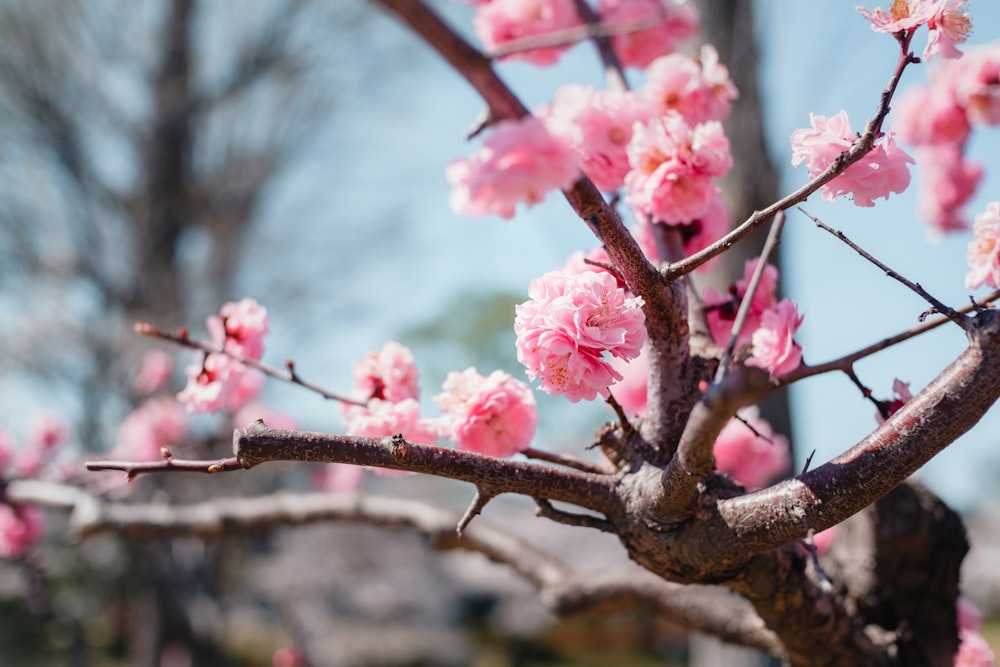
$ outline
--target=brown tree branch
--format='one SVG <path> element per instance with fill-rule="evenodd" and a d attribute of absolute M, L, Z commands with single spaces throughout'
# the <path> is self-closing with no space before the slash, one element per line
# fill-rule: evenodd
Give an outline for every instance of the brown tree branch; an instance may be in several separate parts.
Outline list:
<path fill-rule="evenodd" d="M 429 505 L 407 499 L 347 494 L 297 494 L 281 493 L 255 498 L 220 498 L 187 506 L 156 503 L 107 502 L 75 486 L 29 480 L 11 482 L 5 492 L 11 502 L 42 506 L 71 512 L 70 528 L 80 539 L 111 532 L 133 540 L 185 537 L 211 538 L 267 531 L 283 527 L 333 521 L 362 523 L 389 528 L 409 528 L 425 534 L 436 549 L 476 552 L 509 567 L 537 588 L 541 602 L 558 615 L 600 611 L 607 612 L 648 607 L 665 619 L 692 630 L 703 631 L 780 656 L 783 648 L 773 633 L 766 628 L 746 601 L 719 588 L 672 584 L 637 568 L 626 567 L 588 575 L 572 571 L 560 560 L 483 520 L 467 528 L 461 537 L 455 533 L 456 515 Z"/>

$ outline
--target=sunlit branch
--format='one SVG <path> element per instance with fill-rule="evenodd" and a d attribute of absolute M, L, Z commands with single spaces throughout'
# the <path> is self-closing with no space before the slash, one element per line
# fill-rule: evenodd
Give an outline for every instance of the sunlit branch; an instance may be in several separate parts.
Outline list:
<path fill-rule="evenodd" d="M 233 433 L 233 458 L 216 461 L 179 461 L 175 459 L 154 462 L 92 461 L 86 463 L 89 470 L 122 470 L 131 478 L 144 473 L 181 471 L 220 472 L 252 467 L 266 462 L 281 461 L 298 461 L 352 464 L 421 473 L 473 483 L 484 496 L 513 493 L 575 504 L 604 514 L 613 513 L 619 508 L 610 476 L 569 469 L 559 469 L 527 462 L 502 459 L 471 452 L 409 442 L 400 436 L 377 438 L 271 429 L 259 421 Z"/>

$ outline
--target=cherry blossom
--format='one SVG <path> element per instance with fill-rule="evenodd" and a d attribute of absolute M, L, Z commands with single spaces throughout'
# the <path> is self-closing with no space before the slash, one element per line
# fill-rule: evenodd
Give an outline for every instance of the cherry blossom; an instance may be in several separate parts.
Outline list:
<path fill-rule="evenodd" d="M 50 462 L 56 449 L 68 442 L 69 430 L 61 420 L 52 415 L 42 415 L 32 422 L 25 444 L 14 453 L 12 464 L 15 472 L 19 477 L 30 478 L 39 476 L 46 464 Z"/>
<path fill-rule="evenodd" d="M 731 284 L 727 295 L 720 295 L 710 287 L 704 288 L 703 301 L 706 320 L 715 343 L 724 349 L 728 344 L 738 309 L 742 300 L 746 294 L 752 276 L 761 258 L 758 257 L 745 261 L 743 277 L 735 283 Z M 768 263 L 765 267 L 753 296 L 748 314 L 737 340 L 737 345 L 747 345 L 760 325 L 762 315 L 767 311 L 774 308 L 777 302 L 775 295 L 778 279 L 778 270 Z"/>
<path fill-rule="evenodd" d="M 692 126 L 714 120 L 721 120 L 728 116 L 732 101 L 738 97 L 738 91 L 730 79 L 728 69 L 720 63 L 717 51 L 710 45 L 703 45 L 698 62 L 684 54 L 673 54 L 656 59 L 646 69 L 647 82 L 641 92 L 660 115 L 676 112 Z"/>
<path fill-rule="evenodd" d="M 630 359 L 638 355 L 645 339 L 643 304 L 641 297 L 627 297 L 624 289 L 618 286 L 615 278 L 606 272 L 577 273 L 551 272 L 533 280 L 529 288 L 530 300 L 516 307 L 515 325 L 517 354 L 519 361 L 526 366 L 530 379 L 541 379 L 540 389 L 550 394 L 562 394 L 574 402 L 584 399 L 593 400 L 598 393 L 607 397 L 609 385 L 621 378 L 603 355 L 605 351 L 616 358 Z"/>
<path fill-rule="evenodd" d="M 566 29 L 581 25 L 581 20 L 572 0 L 493 0 L 478 5 L 474 20 L 475 32 L 487 50 L 494 50 L 516 40 Z M 543 66 L 555 64 L 568 46 L 554 46 L 520 51 L 506 55 L 502 59 L 519 59 Z"/>
<path fill-rule="evenodd" d="M 964 211 L 964 206 L 973 197 L 983 176 L 983 166 L 965 159 L 959 146 L 945 144 L 917 148 L 917 154 L 921 168 L 921 185 L 918 197 L 918 211 L 922 219 L 927 222 L 932 236 L 940 236 L 951 232 L 967 230 L 969 226 Z"/>
<path fill-rule="evenodd" d="M 996 288 L 1000 285 L 1000 202 L 990 202 L 983 213 L 977 214 L 973 227 L 975 237 L 973 241 L 969 243 L 967 257 L 970 269 L 965 279 L 965 286 L 970 289 L 976 289 L 984 285 Z"/>
<path fill-rule="evenodd" d="M 858 11 L 871 22 L 874 31 L 896 34 L 914 29 L 922 25 L 928 25 L 929 32 L 928 42 L 922 56 L 925 61 L 939 53 L 944 58 L 959 58 L 962 54 L 954 45 L 963 42 L 967 39 L 972 27 L 968 13 L 966 0 L 895 0 L 888 12 L 878 8 L 872 11 L 858 6 Z"/>
<path fill-rule="evenodd" d="M 217 353 L 206 354 L 201 365 L 192 365 L 185 368 L 188 379 L 186 386 L 177 395 L 177 399 L 192 412 L 217 412 L 226 408 L 230 397 L 246 367 L 225 355 Z"/>
<path fill-rule="evenodd" d="M 910 180 L 908 165 L 914 162 L 913 158 L 897 146 L 892 133 L 886 133 L 868 154 L 850 166 L 830 182 L 821 187 L 820 192 L 823 199 L 832 203 L 838 195 L 850 195 L 856 205 L 866 207 L 874 206 L 874 199 L 889 198 L 890 193 L 901 193 L 908 187 Z M 810 114 L 810 128 L 795 130 L 790 137 L 793 151 L 792 166 L 805 162 L 810 179 L 816 177 L 828 168 L 840 154 L 850 149 L 857 137 L 851 130 L 846 112 L 842 111 L 831 117 Z"/>
<path fill-rule="evenodd" d="M 996 667 L 995 656 L 989 644 L 978 631 L 964 629 L 959 632 L 960 645 L 954 660 L 954 667 Z"/>
<path fill-rule="evenodd" d="M 267 310 L 252 298 L 245 298 L 238 302 L 227 302 L 220 310 L 220 317 L 209 318 L 209 329 L 213 334 L 213 340 L 217 340 L 220 322 L 223 335 L 223 347 L 226 352 L 252 360 L 260 360 L 263 354 L 263 340 L 269 329 Z"/>
<path fill-rule="evenodd" d="M 796 305 L 789 298 L 781 301 L 772 309 L 767 310 L 761 315 L 760 326 L 754 331 L 751 340 L 752 356 L 746 361 L 746 365 L 758 367 L 769 371 L 772 380 L 797 368 L 801 363 L 801 346 L 792 338 L 804 319 L 799 314 Z"/>
<path fill-rule="evenodd" d="M 634 122 L 648 120 L 655 112 L 645 98 L 634 92 L 598 90 L 574 84 L 565 86 L 558 90 L 551 104 L 544 106 L 538 112 L 553 133 L 565 139 L 577 154 L 580 167 L 599 189 L 606 191 L 616 190 L 622 186 L 630 167 L 626 149 L 631 138 Z"/>
<path fill-rule="evenodd" d="M 375 399 L 370 400 L 366 406 L 349 405 L 343 412 L 347 423 L 346 430 L 349 435 L 369 437 L 385 437 L 401 434 L 409 441 L 422 444 L 435 444 L 437 436 L 435 427 L 431 422 L 420 418 L 420 405 L 415 399 L 408 398 L 397 402 Z"/>
<path fill-rule="evenodd" d="M 876 414 L 876 418 L 879 424 L 884 423 L 886 419 L 894 414 L 908 402 L 913 398 L 909 388 L 909 384 L 897 378 L 892 382 L 893 398 L 888 401 L 880 402 L 880 410 Z M 881 409 L 884 404 L 886 415 L 883 416 Z"/>
<path fill-rule="evenodd" d="M 158 349 L 147 352 L 142 361 L 140 369 L 132 381 L 133 388 L 141 394 L 149 394 L 161 388 L 169 381 L 173 371 L 173 358 L 167 353 Z"/>
<path fill-rule="evenodd" d="M 611 26 L 647 20 L 657 16 L 661 21 L 647 28 L 612 35 L 611 39 L 613 48 L 623 66 L 643 68 L 656 58 L 673 52 L 681 43 L 693 35 L 697 29 L 698 13 L 692 5 L 682 0 L 601 0 L 598 5 L 598 13 L 603 23 Z"/>
<path fill-rule="evenodd" d="M 628 148 L 629 161 L 632 168 L 625 178 L 626 199 L 638 212 L 649 216 L 656 222 L 687 224 L 702 216 L 719 191 L 711 178 L 724 175 L 732 165 L 728 141 L 720 123 L 715 121 L 691 127 L 675 112 L 635 127 Z"/>
<path fill-rule="evenodd" d="M 354 384 L 352 394 L 359 400 L 363 401 L 373 398 L 396 402 L 411 398 L 419 399 L 418 373 L 412 352 L 406 347 L 395 341 L 388 341 L 380 351 L 370 353 L 352 365 Z"/>
<path fill-rule="evenodd" d="M 775 478 L 787 472 L 791 463 L 788 441 L 784 436 L 774 434 L 769 423 L 760 418 L 756 407 L 740 411 L 739 415 L 746 423 L 735 418 L 730 420 L 723 428 L 716 440 L 713 450 L 717 469 L 722 473 L 726 474 L 749 490 L 759 489 Z"/>
<path fill-rule="evenodd" d="M 644 349 L 637 357 L 629 361 L 615 358 L 611 365 L 622 378 L 610 387 L 610 391 L 626 414 L 625 415 L 642 417 L 646 414 L 648 399 L 648 380 L 649 370 L 648 355 Z"/>
<path fill-rule="evenodd" d="M 443 392 L 433 399 L 443 408 L 440 426 L 442 436 L 455 441 L 458 449 L 500 457 L 508 457 L 529 447 L 537 424 L 537 412 L 534 396 L 527 385 L 498 370 L 484 377 L 473 367 L 461 372 L 450 372 L 442 387 Z"/>
<path fill-rule="evenodd" d="M 816 550 L 817 554 L 821 556 L 827 553 L 831 550 L 838 531 L 838 525 L 835 525 L 822 531 L 816 532 L 813 536 L 813 544 Z"/>
<path fill-rule="evenodd" d="M 919 86 L 907 90 L 893 106 L 893 117 L 897 127 L 899 138 L 906 143 L 922 145 L 943 144 L 962 144 L 968 138 L 971 128 L 967 112 L 959 102 L 952 87 Z"/>
<path fill-rule="evenodd" d="M 167 396 L 159 396 L 147 400 L 131 412 L 123 421 L 119 427 L 116 440 L 115 455 L 140 460 L 155 460 L 161 458 L 161 449 L 183 443 L 189 432 L 189 415 L 183 404 L 177 399 Z"/>
<path fill-rule="evenodd" d="M 311 485 L 318 490 L 330 493 L 352 493 L 360 488 L 364 474 L 364 468 L 356 465 L 331 463 L 320 466 L 310 478 Z"/>
<path fill-rule="evenodd" d="M 632 232 L 644 253 L 655 265 L 665 260 L 660 255 L 655 236 L 654 225 L 664 225 L 680 232 L 684 256 L 689 256 L 705 248 L 728 232 L 732 225 L 731 215 L 721 196 L 717 195 L 710 200 L 705 209 L 697 218 L 683 223 L 671 224 L 660 222 L 651 222 L 648 216 L 639 213 L 635 214 L 635 222 Z M 712 269 L 719 260 L 718 256 L 698 266 L 698 270 L 704 272 Z"/>
<path fill-rule="evenodd" d="M 40 539 L 44 530 L 44 516 L 41 510 L 35 507 L 27 506 L 12 506 L 8 504 L 0 504 L 0 559 L 17 559 L 22 557 L 27 553 L 28 549 Z"/>
<path fill-rule="evenodd" d="M 506 219 L 513 217 L 516 205 L 522 203 L 530 205 L 540 202 L 549 190 L 569 188 L 579 175 L 575 152 L 567 140 L 550 132 L 542 120 L 532 115 L 517 121 L 502 121 L 496 124 L 480 149 L 469 158 L 452 161 L 446 169 L 446 177 L 452 188 L 449 204 L 456 213 L 473 216 L 498 215 Z"/>
<path fill-rule="evenodd" d="M 944 88 L 953 88 L 957 103 L 963 107 L 973 123 L 988 125 L 1000 125 L 1000 43 L 994 43 L 970 48 L 962 60 L 942 62 L 931 76 L 931 87 L 937 90 Z"/>

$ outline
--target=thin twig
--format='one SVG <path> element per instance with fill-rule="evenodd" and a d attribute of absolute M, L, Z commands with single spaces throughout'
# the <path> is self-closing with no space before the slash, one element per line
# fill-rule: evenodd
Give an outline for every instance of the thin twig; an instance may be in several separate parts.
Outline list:
<path fill-rule="evenodd" d="M 846 371 L 851 365 L 860 360 L 895 345 L 928 332 L 952 320 L 946 317 L 941 317 L 935 320 L 918 325 L 896 335 L 889 337 L 849 354 L 821 364 L 813 365 L 804 365 L 779 379 L 779 385 L 784 386 L 805 378 L 833 371 Z M 978 311 L 988 304 L 1000 299 L 1000 290 L 996 290 L 974 302 L 955 311 L 964 314 L 974 311 Z"/>
<path fill-rule="evenodd" d="M 966 316 L 962 315 L 933 296 L 917 283 L 912 282 L 898 273 L 876 258 L 846 236 L 844 232 L 833 228 L 800 207 L 796 207 L 819 227 L 837 238 L 854 250 L 861 256 L 884 272 L 887 276 L 896 280 L 917 294 L 931 305 L 935 311 L 953 321 L 964 330 L 968 331 L 971 326 Z"/>
<path fill-rule="evenodd" d="M 317 394 L 328 400 L 334 400 L 343 403 L 364 406 L 366 402 L 353 399 L 334 393 L 320 386 L 301 379 L 295 371 L 294 364 L 290 359 L 285 362 L 286 371 L 243 356 L 224 349 L 218 349 L 208 344 L 193 339 L 189 337 L 186 329 L 181 329 L 176 335 L 163 331 L 148 323 L 138 321 L 133 327 L 135 333 L 164 340 L 183 347 L 200 351 L 206 354 L 220 354 L 228 357 L 244 365 L 255 369 L 270 377 L 300 386 Z"/>
<path fill-rule="evenodd" d="M 467 509 L 456 525 L 456 534 L 461 538 L 465 530 L 473 518 L 479 515 L 485 507 L 494 496 L 483 492 L 478 487 L 475 496 Z"/>
<path fill-rule="evenodd" d="M 592 528 L 613 534 L 617 532 L 614 524 L 606 519 L 590 515 L 568 512 L 556 509 L 549 500 L 542 498 L 535 498 L 537 515 L 561 523 L 572 526 Z"/>
<path fill-rule="evenodd" d="M 748 317 L 752 304 L 754 296 L 772 253 L 776 250 L 784 224 L 785 216 L 783 211 L 779 211 L 775 216 L 757 264 L 742 299 L 733 324 L 729 341 L 716 372 L 714 383 L 719 384 L 731 365 L 738 339 Z"/>
<path fill-rule="evenodd" d="M 575 0 L 576 11 L 580 17 L 594 31 L 588 37 L 594 43 L 604 67 L 608 88 L 612 90 L 626 91 L 630 88 L 621 63 L 612 45 L 609 35 L 599 33 L 601 25 L 601 18 L 591 6 L 587 0 Z"/>
<path fill-rule="evenodd" d="M 569 455 L 532 448 L 527 448 L 521 452 L 526 458 L 554 463 L 585 472 L 600 474 L 608 474 L 608 470 L 599 465 Z"/>

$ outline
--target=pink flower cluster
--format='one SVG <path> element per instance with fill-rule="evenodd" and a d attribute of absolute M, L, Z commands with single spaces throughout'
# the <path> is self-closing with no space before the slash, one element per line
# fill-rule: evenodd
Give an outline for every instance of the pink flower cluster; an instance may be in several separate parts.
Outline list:
<path fill-rule="evenodd" d="M 507 219 L 513 217 L 517 203 L 534 204 L 542 200 L 548 190 L 569 188 L 578 177 L 579 171 L 574 150 L 567 140 L 550 132 L 542 120 L 532 115 L 517 121 L 502 121 L 496 124 L 480 149 L 468 159 L 455 160 L 446 168 L 446 177 L 452 188 L 449 204 L 456 213 L 473 216 L 498 215 Z"/>
<path fill-rule="evenodd" d="M 627 150 L 635 122 L 643 122 L 652 117 L 655 111 L 643 96 L 633 91 L 612 91 L 598 90 L 578 85 L 568 85 L 558 90 L 551 104 L 542 107 L 538 112 L 553 133 L 565 139 L 575 152 L 581 169 L 602 191 L 614 191 L 621 187 L 630 168 Z"/>
<path fill-rule="evenodd" d="M 710 287 L 706 287 L 703 294 L 703 301 L 706 320 L 715 343 L 721 348 L 725 348 L 728 344 L 735 318 L 741 302 L 745 296 L 752 276 L 761 259 L 753 258 L 745 263 L 743 277 L 735 283 L 731 284 L 726 295 L 720 295 Z M 753 333 L 760 327 L 762 315 L 776 306 L 777 302 L 775 295 L 778 279 L 778 271 L 773 265 L 767 264 L 752 299 L 748 315 L 737 339 L 738 346 L 750 343 Z"/>
<path fill-rule="evenodd" d="M 536 403 L 530 388 L 522 382 L 499 370 L 485 377 L 478 373 L 474 367 L 464 371 L 449 373 L 442 387 L 443 392 L 433 399 L 441 406 L 442 417 L 438 424 L 441 435 L 454 441 L 458 449 L 500 457 L 509 457 L 529 447 L 537 424 Z"/>
<path fill-rule="evenodd" d="M 927 25 L 930 32 L 927 45 L 921 58 L 926 61 L 939 52 L 943 58 L 959 58 L 962 54 L 954 45 L 964 42 L 970 33 L 972 27 L 967 8 L 967 0 L 894 0 L 888 13 L 879 7 L 873 11 L 859 6 L 858 11 L 871 22 L 874 31 L 896 34 L 913 30 L 922 25 Z"/>
<path fill-rule="evenodd" d="M 798 368 L 802 361 L 802 350 L 800 344 L 793 339 L 804 318 L 798 312 L 796 305 L 790 299 L 784 299 L 776 304 L 775 308 L 765 311 L 761 316 L 760 325 L 753 333 L 751 340 L 751 355 L 745 365 L 761 368 L 768 371 L 772 381 Z"/>
<path fill-rule="evenodd" d="M 22 447 L 16 448 L 12 439 L 0 431 L 0 487 L 9 478 L 65 477 L 65 470 L 60 469 L 60 463 L 65 463 L 57 458 L 58 450 L 68 442 L 69 433 L 64 423 L 52 416 L 44 415 L 35 420 L 29 428 L 26 441 Z M 17 559 L 23 557 L 27 552 L 42 536 L 44 529 L 44 515 L 39 508 L 23 505 L 12 505 L 0 498 L 0 559 Z"/>
<path fill-rule="evenodd" d="M 732 165 L 729 142 L 720 123 L 713 121 L 692 127 L 678 114 L 674 112 L 634 127 L 627 151 L 631 168 L 624 181 L 627 201 L 640 213 L 649 216 L 653 221 L 671 224 L 686 224 L 704 215 L 720 193 L 712 179 L 725 174 Z"/>
<path fill-rule="evenodd" d="M 775 295 L 778 277 L 777 269 L 771 265 L 766 265 L 750 305 L 746 320 L 737 338 L 737 347 L 743 347 L 749 344 L 751 355 L 746 364 L 768 370 L 773 379 L 794 370 L 801 364 L 801 347 L 793 338 L 803 319 L 794 303 L 788 299 L 777 301 Z M 751 278 L 759 262 L 759 257 L 745 262 L 743 278 L 730 286 L 728 295 L 720 295 L 710 288 L 705 289 L 703 299 L 706 320 L 715 343 L 724 349 L 728 344 L 738 309 L 747 292 Z"/>
<path fill-rule="evenodd" d="M 657 18 L 661 21 L 645 29 L 629 31 L 612 35 L 612 45 L 622 65 L 628 67 L 645 68 L 656 58 L 673 52 L 683 42 L 692 36 L 697 29 L 698 15 L 694 7 L 682 0 L 599 0 L 598 12 L 603 24 L 611 26 L 633 23 Z"/>
<path fill-rule="evenodd" d="M 713 450 L 717 469 L 722 473 L 726 474 L 749 490 L 759 489 L 777 477 L 788 472 L 791 463 L 788 440 L 783 436 L 774 434 L 769 423 L 760 418 L 756 409 L 747 409 L 740 412 L 740 416 L 746 423 L 736 419 L 731 419 L 722 430 L 715 442 Z"/>
<path fill-rule="evenodd" d="M 1000 286 L 1000 201 L 988 203 L 985 211 L 977 215 L 973 226 L 974 240 L 969 243 L 967 257 L 970 270 L 965 279 L 965 286 L 973 290 L 985 285 L 995 288 Z"/>
<path fill-rule="evenodd" d="M 474 30 L 488 51 L 494 50 L 517 40 L 546 34 L 582 25 L 581 19 L 572 0 L 490 0 L 479 3 L 474 19 Z M 510 53 L 505 59 L 520 59 L 542 66 L 554 64 L 571 45 L 549 46 Z"/>
<path fill-rule="evenodd" d="M 738 92 L 729 75 L 728 69 L 720 63 L 716 49 L 710 45 L 704 45 L 697 60 L 682 54 L 673 54 L 661 57 L 651 62 L 646 70 L 647 83 L 640 92 L 653 107 L 658 115 L 666 115 L 672 112 L 679 114 L 691 126 L 715 120 L 721 120 L 728 116 L 732 101 L 738 97 Z"/>
<path fill-rule="evenodd" d="M 257 361 L 262 357 L 264 336 L 268 333 L 268 322 L 266 309 L 250 298 L 224 304 L 218 317 L 208 317 L 207 324 L 213 346 L 223 351 L 206 354 L 200 366 L 196 365 L 187 368 L 188 384 L 176 397 L 192 412 L 216 412 L 222 410 L 234 411 L 253 398 L 259 390 L 260 381 L 240 359 Z"/>
<path fill-rule="evenodd" d="M 596 9 L 603 24 L 612 28 L 636 24 L 645 24 L 643 28 L 627 31 L 613 30 L 612 43 L 622 65 L 643 68 L 656 57 L 672 52 L 682 42 L 694 34 L 697 26 L 697 13 L 685 0 L 601 0 Z M 470 0 L 477 8 L 473 28 L 487 50 L 496 50 L 526 38 L 543 36 L 583 25 L 573 0 Z M 504 56 L 503 60 L 518 59 L 542 66 L 553 65 L 573 43 L 554 46 L 546 46 L 514 51 Z"/>
<path fill-rule="evenodd" d="M 117 457 L 138 460 L 155 460 L 162 458 L 162 449 L 181 444 L 189 434 L 189 415 L 183 404 L 178 400 L 169 396 L 157 396 L 149 399 L 142 403 L 125 418 L 119 428 L 114 452 Z"/>
<path fill-rule="evenodd" d="M 921 181 L 918 205 L 920 214 L 933 231 L 940 234 L 967 229 L 969 225 L 962 209 L 974 195 L 983 176 L 982 166 L 966 158 L 965 151 L 975 127 L 1000 124 L 1000 43 L 971 48 L 960 60 L 943 61 L 932 70 L 927 85 L 911 88 L 902 95 L 894 108 L 900 139 L 915 146 Z"/>
<path fill-rule="evenodd" d="M 418 373 L 411 351 L 397 342 L 389 340 L 380 351 L 369 354 L 353 365 L 353 375 L 354 381 L 352 394 L 358 401 L 366 401 L 365 405 L 341 404 L 341 410 L 346 422 L 346 430 L 349 435 L 372 437 L 384 437 L 401 434 L 408 440 L 422 444 L 435 444 L 437 435 L 434 423 L 420 417 Z"/>
<path fill-rule="evenodd" d="M 341 404 L 348 435 L 384 437 L 400 434 L 408 440 L 422 444 L 435 444 L 439 436 L 453 440 L 458 449 L 506 458 L 530 446 L 537 420 L 535 401 L 529 386 L 500 371 L 482 377 L 474 368 L 450 373 L 434 400 L 441 408 L 441 417 L 434 419 L 422 418 L 420 414 L 418 375 L 411 351 L 393 340 L 378 352 L 370 354 L 354 365 L 354 397 L 365 405 Z"/>
<path fill-rule="evenodd" d="M 838 195 L 850 195 L 857 206 L 874 207 L 874 200 L 880 198 L 888 199 L 891 193 L 901 193 L 908 187 L 910 180 L 908 165 L 915 161 L 896 144 L 893 133 L 886 133 L 870 152 L 858 161 L 852 164 L 834 179 L 821 187 L 820 192 L 823 199 L 832 203 Z M 795 130 L 791 135 L 792 165 L 806 164 L 809 177 L 814 178 L 823 172 L 843 153 L 850 149 L 857 136 L 851 129 L 846 112 L 842 111 L 831 117 L 810 114 L 810 128 Z"/>
<path fill-rule="evenodd" d="M 954 667 L 996 667 L 996 662 L 994 654 L 988 643 L 981 634 L 981 615 L 969 601 L 961 597 L 957 601 L 957 621 L 960 644 L 954 659 Z"/>
<path fill-rule="evenodd" d="M 517 306 L 515 324 L 517 355 L 520 362 L 525 365 L 530 379 L 541 379 L 540 388 L 548 394 L 564 394 L 570 401 L 593 400 L 598 394 L 609 396 L 609 386 L 622 378 L 603 354 L 627 360 L 638 356 L 645 338 L 643 300 L 639 297 L 629 297 L 613 276 L 604 271 L 575 273 L 555 271 L 534 279 L 528 288 L 530 300 Z"/>

